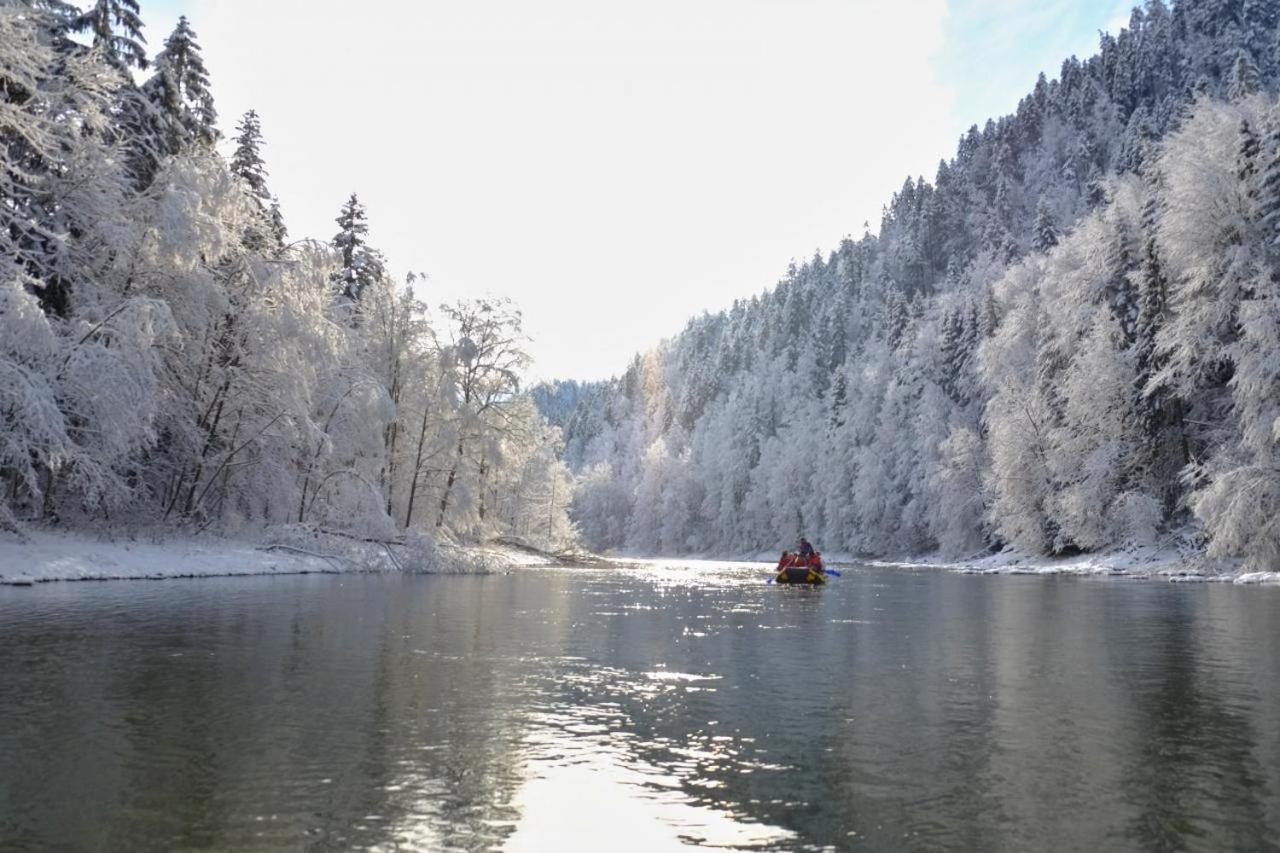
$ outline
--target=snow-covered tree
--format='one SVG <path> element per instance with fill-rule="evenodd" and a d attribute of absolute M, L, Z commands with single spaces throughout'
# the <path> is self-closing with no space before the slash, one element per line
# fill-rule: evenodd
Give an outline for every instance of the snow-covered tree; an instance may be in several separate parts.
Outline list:
<path fill-rule="evenodd" d="M 332 239 L 332 244 L 341 256 L 340 268 L 333 274 L 332 281 L 335 292 L 350 303 L 358 303 L 365 289 L 384 275 L 384 264 L 380 254 L 367 245 L 368 225 L 366 211 L 354 192 L 344 204 L 336 221 L 340 230 Z"/>
<path fill-rule="evenodd" d="M 138 0 L 96 0 L 93 4 L 84 11 L 69 18 L 66 25 L 71 31 L 92 33 L 92 45 L 102 53 L 112 65 L 121 70 L 131 66 L 141 69 L 147 69 L 147 60 L 144 45 L 146 41 L 142 33 L 143 26 Z"/>
<path fill-rule="evenodd" d="M 1259 90 L 1261 84 L 1259 70 L 1246 53 L 1242 52 L 1237 58 L 1232 70 L 1228 93 L 1228 97 L 1232 100 L 1239 100 L 1254 94 Z"/>
<path fill-rule="evenodd" d="M 263 140 L 260 120 L 257 112 L 251 109 L 244 114 L 237 125 L 235 139 L 235 147 L 230 163 L 230 171 L 244 182 L 251 196 L 265 203 L 272 199 L 267 187 L 267 175 L 264 161 L 261 155 Z"/>
<path fill-rule="evenodd" d="M 447 473 L 439 499 L 436 528 L 449 523 L 453 530 L 484 523 L 487 510 L 484 496 L 489 474 L 500 451 L 500 441 L 512 427 L 508 411 L 516 403 L 521 371 L 528 365 L 528 356 L 524 351 L 521 313 L 506 299 L 481 299 L 442 306 L 449 323 L 450 343 L 442 355 L 445 385 L 457 408 L 449 428 L 453 450 L 446 458 Z"/>
<path fill-rule="evenodd" d="M 209 86 L 209 79 L 195 34 L 186 17 L 182 15 L 154 62 L 154 74 L 142 88 L 153 106 L 159 145 L 165 154 L 174 154 L 193 144 L 213 145 L 220 136 L 216 126 L 217 116 Z"/>
<path fill-rule="evenodd" d="M 261 152 L 263 141 L 260 120 L 255 110 L 248 110 L 238 123 L 235 139 L 236 145 L 230 163 L 230 172 L 242 181 L 248 194 L 256 203 L 259 221 L 253 225 L 245 238 L 249 248 L 259 251 L 278 251 L 283 248 L 287 234 L 277 201 L 267 188 L 267 171 Z"/>
<path fill-rule="evenodd" d="M 242 120 L 230 164 L 218 156 L 208 81 L 192 31 L 184 18 L 155 62 L 156 72 L 140 94 L 125 69 L 142 61 L 136 3 L 103 1 L 83 16 L 55 1 L 0 0 L 0 337 L 0 529 L 11 530 L 28 521 L 97 524 L 108 518 L 222 527 L 298 523 L 366 534 L 393 534 L 397 520 L 433 531 L 434 510 L 415 518 L 409 508 L 416 487 L 436 502 L 446 494 L 445 465 L 458 464 L 448 527 L 471 536 L 516 532 L 559 547 L 574 535 L 566 513 L 573 487 L 557 455 L 561 439 L 514 390 L 525 360 L 472 352 L 462 339 L 442 348 L 426 311 L 409 288 L 398 292 L 382 272 L 381 259 L 361 242 L 343 250 L 307 240 L 285 247 L 279 208 L 267 190 L 256 114 Z M 333 281 L 359 281 L 360 323 L 333 300 Z M 494 316 L 519 317 L 509 305 L 476 309 L 470 342 L 488 340 L 477 329 Z M 430 437 L 434 461 L 411 457 L 413 428 Z M 78 27 L 94 30 L 96 46 L 75 45 L 65 34 Z M 468 371 L 479 406 L 462 411 Z"/>
<path fill-rule="evenodd" d="M 1058 234 L 1046 201 L 1042 198 L 1037 206 L 1036 219 L 1032 240 L 1032 248 L 1038 252 L 1045 253 L 1054 247 L 1058 241 Z"/>

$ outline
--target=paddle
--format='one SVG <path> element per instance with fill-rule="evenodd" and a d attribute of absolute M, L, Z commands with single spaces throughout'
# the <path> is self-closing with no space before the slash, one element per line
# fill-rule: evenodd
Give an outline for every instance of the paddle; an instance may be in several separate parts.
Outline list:
<path fill-rule="evenodd" d="M 833 576 L 838 578 L 842 576 L 841 572 L 831 568 L 826 567 L 825 563 L 823 563 L 821 571 L 822 573 Z"/>
<path fill-rule="evenodd" d="M 773 575 L 766 580 L 766 585 L 773 584 L 777 576 L 782 570 L 781 568 L 775 570 Z M 780 561 L 780 563 L 784 561 Z"/>

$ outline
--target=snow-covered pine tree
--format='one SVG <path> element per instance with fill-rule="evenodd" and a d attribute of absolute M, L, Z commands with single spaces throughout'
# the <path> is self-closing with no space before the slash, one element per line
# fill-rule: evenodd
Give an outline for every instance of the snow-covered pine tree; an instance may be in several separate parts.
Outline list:
<path fill-rule="evenodd" d="M 164 154 L 172 155 L 193 144 L 213 145 L 220 135 L 216 127 L 216 116 L 207 72 L 196 37 L 186 17 L 182 15 L 154 62 L 154 75 L 142 88 L 155 109 L 160 146 Z"/>
<path fill-rule="evenodd" d="M 1058 234 L 1046 198 L 1042 196 L 1037 205 L 1036 218 L 1032 238 L 1032 247 L 1034 251 L 1044 253 L 1058 244 Z"/>
<path fill-rule="evenodd" d="M 271 235 L 276 245 L 283 247 L 287 244 L 288 232 L 281 207 L 278 198 L 273 196 L 268 211 Z"/>
<path fill-rule="evenodd" d="M 0 123 L 0 142 L 5 152 L 0 172 L 0 252 L 17 262 L 46 310 L 65 318 L 71 312 L 70 293 L 76 278 L 84 272 L 87 255 L 100 248 L 87 240 L 74 241 L 66 238 L 80 229 L 85 236 L 116 223 L 119 187 L 115 163 L 119 158 L 109 129 L 116 95 L 125 84 L 122 74 L 102 66 L 100 55 L 84 51 L 62 52 L 63 18 L 54 12 L 12 0 L 0 5 L 0 103 L 4 110 Z"/>
<path fill-rule="evenodd" d="M 367 241 L 368 226 L 365 208 L 353 192 L 345 203 L 335 221 L 340 229 L 330 242 L 340 255 L 340 268 L 332 274 L 334 292 L 352 304 L 358 304 L 365 289 L 385 273 L 380 253 L 368 246 Z"/>
<path fill-rule="evenodd" d="M 121 70 L 131 67 L 146 69 L 148 64 L 144 46 L 146 41 L 142 33 L 143 25 L 138 0 L 96 0 L 87 10 L 71 18 L 66 25 L 74 32 L 92 32 L 92 44 L 95 49 L 100 50 L 109 63 Z"/>
<path fill-rule="evenodd" d="M 235 147 L 230 163 L 230 171 L 246 184 L 251 196 L 265 204 L 271 198 L 266 186 L 267 174 L 261 152 L 263 141 L 260 120 L 255 110 L 250 109 L 241 118 L 237 125 L 234 139 Z"/>
<path fill-rule="evenodd" d="M 1137 411 L 1143 435 L 1139 460 L 1135 464 L 1140 479 L 1161 496 L 1162 523 L 1177 511 L 1183 494 L 1179 473 L 1189 461 L 1181 401 L 1166 387 L 1155 381 L 1155 377 L 1165 366 L 1165 355 L 1157 351 L 1157 343 L 1167 319 L 1169 291 L 1169 283 L 1160 254 L 1158 231 L 1161 212 L 1158 175 L 1152 175 L 1141 217 L 1141 254 L 1138 266 L 1131 274 L 1138 294 L 1139 308 L 1133 351 L 1138 397 Z"/>
<path fill-rule="evenodd" d="M 1228 97 L 1232 100 L 1238 100 L 1252 95 L 1259 91 L 1261 83 L 1258 68 L 1245 52 L 1241 52 L 1237 58 L 1233 66 L 1228 88 Z"/>
<path fill-rule="evenodd" d="M 1266 166 L 1263 170 L 1256 194 L 1256 215 L 1268 252 L 1273 253 L 1280 251 L 1280 119 L 1273 118 L 1269 125 L 1265 147 Z"/>
<path fill-rule="evenodd" d="M 1275 32 L 1280 21 L 1280 8 L 1271 0 L 1243 0 L 1241 11 L 1242 40 L 1246 49 L 1263 75 L 1275 74 L 1278 57 L 1276 52 L 1280 45 L 1275 38 Z"/>
<path fill-rule="evenodd" d="M 65 301 L 51 291 L 48 247 L 58 238 L 41 209 L 39 198 L 43 180 L 58 159 L 62 142 L 58 126 L 51 122 L 42 100 L 54 60 L 53 43 L 58 21 L 50 15 L 27 9 L 23 3 L 11 2 L 0 5 L 0 101 L 4 109 L 0 130 L 0 141 L 6 154 L 0 165 L 0 254 L 16 267 L 10 274 L 28 275 L 29 287 L 39 292 L 45 309 L 65 313 Z"/>
<path fill-rule="evenodd" d="M 246 236 L 246 246 L 256 252 L 279 252 L 283 247 L 286 234 L 278 203 L 267 187 L 267 173 L 261 151 L 263 140 L 260 121 L 256 111 L 248 110 L 237 125 L 235 140 L 236 146 L 230 162 L 231 173 L 239 178 L 255 205 L 256 221 L 248 229 Z"/>

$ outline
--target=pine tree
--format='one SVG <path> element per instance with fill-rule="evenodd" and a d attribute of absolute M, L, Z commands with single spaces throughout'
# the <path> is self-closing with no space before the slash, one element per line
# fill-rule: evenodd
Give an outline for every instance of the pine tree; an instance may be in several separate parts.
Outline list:
<path fill-rule="evenodd" d="M 845 420 L 845 412 L 848 402 L 848 386 L 846 367 L 842 364 L 837 366 L 830 403 L 830 423 L 832 428 L 837 430 L 844 426 Z"/>
<path fill-rule="evenodd" d="M 963 405 L 959 388 L 959 377 L 967 360 L 972 354 L 965 349 L 964 311 L 952 309 L 945 311 L 941 319 L 941 333 L 938 346 L 940 358 L 938 384 L 942 391 L 954 404 Z"/>
<path fill-rule="evenodd" d="M 366 238 L 368 230 L 365 209 L 354 192 L 344 205 L 336 222 L 341 228 L 332 240 L 332 244 L 341 255 L 341 268 L 331 276 L 335 290 L 351 303 L 358 303 L 365 289 L 383 274 L 383 266 L 379 253 L 368 247 Z"/>
<path fill-rule="evenodd" d="M 1260 88 L 1260 75 L 1257 67 L 1243 51 L 1238 56 L 1232 70 L 1228 91 L 1228 95 L 1231 100 L 1239 100 L 1256 93 Z"/>
<path fill-rule="evenodd" d="M 155 59 L 155 75 L 144 85 L 144 91 L 155 109 L 160 151 L 164 154 L 174 154 L 195 143 L 212 146 L 220 136 L 216 128 L 216 113 L 209 87 L 209 79 L 194 32 L 191 28 L 186 17 L 182 16 L 173 32 L 166 40 L 164 48 Z"/>
<path fill-rule="evenodd" d="M 1142 212 L 1142 249 L 1138 268 L 1134 273 L 1139 301 L 1139 311 L 1133 347 L 1137 408 L 1142 433 L 1139 466 L 1153 490 L 1163 494 L 1162 507 L 1164 519 L 1173 513 L 1181 497 L 1177 473 L 1189 460 L 1183 424 L 1183 406 L 1170 390 L 1153 379 L 1168 360 L 1157 350 L 1157 342 L 1165 323 L 1169 285 L 1159 253 L 1157 228 L 1160 216 L 1159 196 L 1154 190 L 1149 193 Z"/>
<path fill-rule="evenodd" d="M 143 25 L 137 0 L 97 0 L 91 8 L 68 21 L 68 28 L 75 32 L 93 32 L 93 48 L 101 50 L 111 64 L 120 70 L 132 66 L 141 70 L 146 68 L 148 63 L 143 46 L 146 40 L 141 32 Z"/>
<path fill-rule="evenodd" d="M 1140 309 L 1138 292 L 1132 280 L 1132 273 L 1135 266 L 1132 236 L 1125 221 L 1115 216 L 1110 242 L 1106 249 L 1109 278 L 1106 290 L 1108 302 L 1124 336 L 1126 345 L 1132 345 L 1135 339 Z"/>
<path fill-rule="evenodd" d="M 259 117 L 255 111 L 249 110 L 241 119 L 237 126 L 236 145 L 230 164 L 230 171 L 243 182 L 257 209 L 258 222 L 248 230 L 245 238 L 247 247 L 257 251 L 279 251 L 284 245 L 286 233 L 278 201 L 267 188 L 267 173 L 261 151 L 263 141 Z"/>
<path fill-rule="evenodd" d="M 60 35 L 73 28 L 74 23 L 84 15 L 76 6 L 63 0 L 27 0 L 28 4 L 38 12 L 48 16 L 48 20 L 52 25 L 53 30 Z"/>
<path fill-rule="evenodd" d="M 68 308 L 66 283 L 57 280 L 50 249 L 59 243 L 57 228 L 52 226 L 43 191 L 64 147 L 74 144 L 74 138 L 66 138 L 67 123 L 52 121 L 42 102 L 55 58 L 53 44 L 59 25 L 56 17 L 36 9 L 30 15 L 20 6 L 0 18 L 0 115 L 0 148 L 5 154 L 0 160 L 0 252 L 6 277 L 19 270 L 29 276 L 25 285 L 39 295 L 42 310 L 65 316 Z"/>
<path fill-rule="evenodd" d="M 1043 195 L 1038 202 L 1036 218 L 1032 239 L 1032 246 L 1035 251 L 1045 253 L 1058 244 L 1057 230 L 1050 213 L 1046 199 Z"/>
<path fill-rule="evenodd" d="M 1275 35 L 1277 25 L 1280 21 L 1280 12 L 1274 0 L 1244 0 L 1242 7 L 1242 22 L 1244 43 L 1246 48 L 1261 67 L 1262 72 L 1269 74 L 1275 70 L 1277 41 Z"/>
<path fill-rule="evenodd" d="M 1262 175 L 1256 200 L 1257 204 L 1256 215 L 1263 230 L 1266 251 L 1274 258 L 1280 251 L 1280 121 L 1273 121 L 1268 138 L 1266 148 L 1269 159 Z"/>
<path fill-rule="evenodd" d="M 252 196 L 264 202 L 270 199 L 270 195 L 266 188 L 266 169 L 260 150 L 263 143 L 260 121 L 257 112 L 251 109 L 243 115 L 237 126 L 235 139 L 236 147 L 230 162 L 230 171 L 246 183 Z"/>
<path fill-rule="evenodd" d="M 1145 393 L 1151 377 L 1155 370 L 1155 341 L 1167 299 L 1167 282 L 1159 259 L 1156 229 L 1159 217 L 1158 195 L 1151 191 L 1144 206 L 1142 217 L 1143 243 L 1140 265 L 1136 274 L 1140 305 L 1135 346 L 1135 352 L 1140 389 Z"/>
<path fill-rule="evenodd" d="M 288 234 L 278 199 L 273 196 L 268 211 L 268 215 L 271 233 L 276 245 L 282 248 L 286 245 Z"/>
<path fill-rule="evenodd" d="M 1260 149 L 1259 139 L 1246 118 L 1240 122 L 1237 155 L 1237 176 L 1242 182 L 1246 182 L 1256 173 L 1257 160 Z"/>
<path fill-rule="evenodd" d="M 1119 157 L 1116 165 L 1117 171 L 1131 171 L 1136 172 L 1140 170 L 1152 147 L 1152 140 L 1158 136 L 1154 129 L 1151 114 L 1146 105 L 1140 105 L 1131 115 L 1121 142 Z"/>

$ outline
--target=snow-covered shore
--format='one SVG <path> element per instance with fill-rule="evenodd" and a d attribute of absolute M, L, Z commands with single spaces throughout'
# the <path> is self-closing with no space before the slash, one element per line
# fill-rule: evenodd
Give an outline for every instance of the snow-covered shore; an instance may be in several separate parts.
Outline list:
<path fill-rule="evenodd" d="M 492 573 L 551 561 L 536 554 L 499 545 L 462 548 L 457 546 L 420 543 L 401 546 L 320 536 L 309 538 L 298 535 L 268 537 L 255 541 L 207 536 L 155 535 L 130 538 L 101 536 L 89 533 L 35 530 L 18 537 L 10 533 L 0 533 L 0 585 L 24 585 L 51 581 L 156 579 L 223 576 L 395 571 L 426 573 Z"/>
<path fill-rule="evenodd" d="M 434 574 L 492 573 L 521 568 L 600 561 L 591 554 L 559 558 L 515 542 L 499 542 L 465 547 L 422 540 L 409 544 L 386 544 L 289 529 L 255 540 L 156 533 L 131 537 L 36 529 L 20 536 L 0 532 L 0 585 L 24 585 L 53 581 L 158 579 L 224 576 L 403 571 Z M 1244 572 L 1239 561 L 1213 560 L 1193 552 L 1147 547 L 1058 558 L 1031 556 L 1010 550 L 957 560 L 931 555 L 897 559 L 869 559 L 829 552 L 824 556 L 833 567 L 856 564 L 908 569 L 926 568 L 970 574 L 1103 576 L 1173 581 L 1280 585 L 1280 571 Z M 745 555 L 735 562 L 773 563 L 772 554 Z M 663 559 L 636 555 L 615 555 L 608 563 Z M 721 555 L 688 559 L 723 560 Z"/>
<path fill-rule="evenodd" d="M 1012 575 L 1063 575 L 1109 577 L 1189 583 L 1280 584 L 1280 571 L 1247 571 L 1239 559 L 1211 559 L 1181 536 L 1173 542 L 1160 546 L 1129 546 L 1108 551 L 1057 558 L 1026 554 L 1012 549 L 957 559 L 930 554 L 892 558 L 874 558 L 841 552 L 824 551 L 824 560 L 834 568 L 862 565 L 904 569 L 929 569 L 969 574 Z M 690 554 L 688 559 L 776 564 L 776 552 L 741 552 L 730 558 L 717 554 Z M 612 555 L 619 560 L 669 560 L 673 558 L 630 553 Z"/>
<path fill-rule="evenodd" d="M 1029 555 L 1012 550 L 955 560 L 930 555 L 902 559 L 861 561 L 867 564 L 898 568 L 931 568 L 955 571 L 968 574 L 1104 576 L 1144 580 L 1151 579 L 1175 582 L 1206 582 L 1248 584 L 1280 584 L 1280 571 L 1245 571 L 1240 560 L 1216 560 L 1199 553 L 1176 549 L 1149 547 L 1131 547 L 1125 549 L 1055 558 Z"/>

